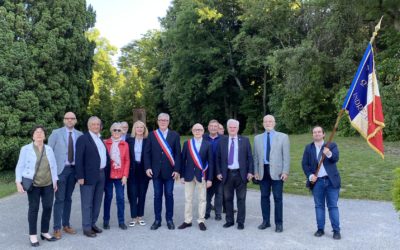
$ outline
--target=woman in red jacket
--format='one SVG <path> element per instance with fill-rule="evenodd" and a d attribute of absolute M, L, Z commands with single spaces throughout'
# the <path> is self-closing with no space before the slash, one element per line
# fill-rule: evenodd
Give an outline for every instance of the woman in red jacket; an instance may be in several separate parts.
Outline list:
<path fill-rule="evenodd" d="M 113 123 L 110 129 L 112 134 L 110 138 L 104 141 L 108 152 L 110 156 L 111 160 L 111 164 L 110 173 L 106 176 L 104 204 L 104 214 L 103 218 L 104 222 L 103 229 L 110 229 L 109 223 L 110 219 L 110 212 L 111 204 L 113 196 L 113 185 L 115 188 L 117 204 L 117 211 L 119 226 L 121 229 L 126 230 L 127 228 L 124 217 L 124 186 L 126 185 L 130 167 L 129 148 L 128 144 L 121 138 L 122 132 L 122 127 L 120 123 Z"/>

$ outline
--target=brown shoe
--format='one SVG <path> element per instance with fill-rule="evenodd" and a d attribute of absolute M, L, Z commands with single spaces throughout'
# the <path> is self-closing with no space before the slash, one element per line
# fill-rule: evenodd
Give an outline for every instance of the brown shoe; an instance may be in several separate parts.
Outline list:
<path fill-rule="evenodd" d="M 69 234 L 76 234 L 76 230 L 69 226 L 64 226 L 66 227 L 63 227 L 64 232 L 65 232 Z"/>
<path fill-rule="evenodd" d="M 54 230 L 53 236 L 58 240 L 62 238 L 62 235 L 61 230 Z"/>

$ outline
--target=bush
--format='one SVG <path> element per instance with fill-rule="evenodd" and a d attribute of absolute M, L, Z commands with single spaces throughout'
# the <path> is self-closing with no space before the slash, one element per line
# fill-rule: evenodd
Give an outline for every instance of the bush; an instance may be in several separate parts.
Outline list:
<path fill-rule="evenodd" d="M 400 211 L 400 168 L 397 168 L 394 170 L 395 174 L 395 178 L 393 187 L 392 194 L 393 199 L 392 199 L 396 210 L 399 211 Z"/>
<path fill-rule="evenodd" d="M 0 136 L 0 171 L 8 169 L 14 169 L 16 165 L 21 147 L 26 144 L 30 142 L 31 140 L 30 138 L 10 137 Z"/>

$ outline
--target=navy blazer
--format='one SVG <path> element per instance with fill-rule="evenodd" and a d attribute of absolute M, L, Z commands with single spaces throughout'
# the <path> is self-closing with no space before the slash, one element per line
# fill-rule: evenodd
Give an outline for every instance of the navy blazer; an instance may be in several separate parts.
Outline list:
<path fill-rule="evenodd" d="M 157 178 L 161 175 L 165 179 L 172 178 L 172 172 L 180 172 L 181 162 L 181 152 L 180 137 L 178 133 L 169 129 L 166 140 L 171 148 L 173 156 L 175 162 L 175 166 L 171 166 L 170 162 L 167 157 L 164 153 L 162 149 L 154 135 L 154 131 L 149 133 L 148 140 L 145 147 L 144 162 L 145 170 L 152 169 L 153 174 L 153 178 Z"/>
<path fill-rule="evenodd" d="M 183 146 L 182 153 L 182 160 L 181 177 L 185 179 L 185 181 L 190 182 L 196 177 L 198 182 L 202 182 L 202 172 L 195 164 L 191 156 L 190 152 L 188 148 L 188 141 L 185 141 Z M 201 144 L 199 153 L 201 160 L 203 164 L 208 164 L 208 168 L 206 172 L 205 180 L 213 181 L 213 165 L 212 144 L 207 141 L 203 139 Z"/>
<path fill-rule="evenodd" d="M 332 184 L 334 188 L 341 188 L 341 180 L 340 175 L 338 171 L 336 163 L 338 162 L 339 158 L 339 153 L 337 145 L 333 142 L 329 144 L 329 148 L 332 153 L 331 158 L 325 157 L 323 164 L 325 169 Z M 307 187 L 311 186 L 310 185 L 309 176 L 315 173 L 318 165 L 318 161 L 316 152 L 316 148 L 314 142 L 306 145 L 303 155 L 302 161 L 302 165 L 303 171 L 306 176 L 307 180 Z"/>
<path fill-rule="evenodd" d="M 79 179 L 84 179 L 84 185 L 94 185 L 99 180 L 100 176 L 100 167 L 101 161 L 99 153 L 96 145 L 94 141 L 89 132 L 87 132 L 78 138 L 76 144 L 76 153 L 75 160 L 76 178 Z M 105 172 L 106 176 L 109 176 L 110 168 L 110 157 L 106 149 L 106 158 L 107 156 Z"/>
<path fill-rule="evenodd" d="M 147 143 L 148 138 L 143 138 L 142 148 L 141 159 L 136 159 L 134 150 L 135 144 L 135 139 L 134 137 L 130 137 L 125 141 L 127 142 L 129 146 L 130 164 L 130 170 L 131 174 L 135 175 L 136 173 L 136 169 L 139 167 L 137 162 L 140 162 L 143 166 L 144 162 L 144 158 L 145 146 Z"/>
<path fill-rule="evenodd" d="M 247 177 L 248 173 L 254 174 L 254 170 L 253 159 L 252 155 L 251 146 L 248 138 L 243 136 L 238 135 L 238 156 L 239 168 L 242 179 L 245 182 L 247 182 Z M 217 149 L 216 172 L 217 175 L 222 174 L 222 182 L 225 183 L 227 178 L 228 164 L 228 154 L 229 136 L 225 136 L 220 139 Z"/>

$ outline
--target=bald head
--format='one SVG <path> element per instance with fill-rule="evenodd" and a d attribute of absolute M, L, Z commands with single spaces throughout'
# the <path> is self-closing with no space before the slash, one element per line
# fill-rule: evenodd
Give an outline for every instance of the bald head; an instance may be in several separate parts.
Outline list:
<path fill-rule="evenodd" d="M 204 133 L 204 127 L 199 123 L 197 123 L 193 125 L 192 129 L 192 133 L 196 139 L 201 139 Z"/>
<path fill-rule="evenodd" d="M 73 129 L 75 125 L 77 122 L 76 115 L 72 112 L 67 112 L 66 114 L 65 112 L 64 119 L 64 123 L 65 127 L 67 127 L 69 129 Z"/>

